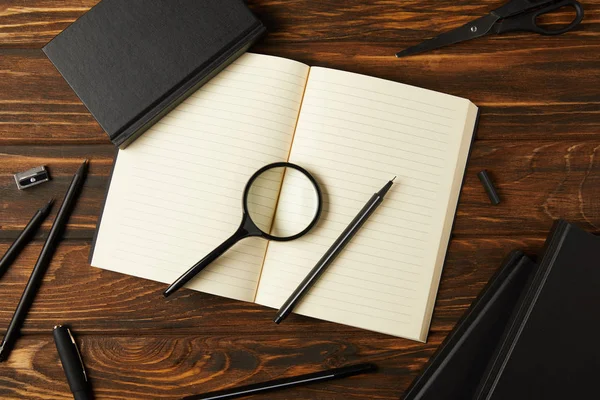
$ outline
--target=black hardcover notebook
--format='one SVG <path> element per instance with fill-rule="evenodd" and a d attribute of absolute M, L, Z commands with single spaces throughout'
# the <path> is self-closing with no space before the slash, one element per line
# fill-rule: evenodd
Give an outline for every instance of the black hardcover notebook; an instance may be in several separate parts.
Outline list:
<path fill-rule="evenodd" d="M 109 136 L 114 144 L 124 148 L 169 111 L 243 53 L 264 33 L 265 28 L 251 12 L 242 0 L 103 0 L 44 47 L 44 51 Z"/>
<path fill-rule="evenodd" d="M 501 337 L 502 333 L 521 294 L 536 265 L 520 251 L 514 251 L 507 258 L 499 270 L 446 339 L 425 367 L 423 372 L 412 384 L 404 396 L 403 400 L 446 400 L 469 399 L 473 397 L 487 365 Z"/>
<path fill-rule="evenodd" d="M 600 321 L 598 311 L 600 307 L 600 238 L 564 221 L 559 221 L 555 225 L 546 245 L 543 257 L 526 292 L 517 305 L 497 350 L 492 358 L 475 398 L 479 400 L 524 400 L 585 399 L 598 398 L 598 374 L 600 370 L 600 344 L 598 340 Z"/>

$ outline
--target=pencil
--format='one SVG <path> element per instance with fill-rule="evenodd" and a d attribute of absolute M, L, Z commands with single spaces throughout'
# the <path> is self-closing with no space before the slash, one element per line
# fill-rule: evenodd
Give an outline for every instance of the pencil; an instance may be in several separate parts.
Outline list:
<path fill-rule="evenodd" d="M 1 278 L 20 253 L 24 247 L 31 239 L 35 234 L 49 213 L 54 200 L 50 200 L 45 206 L 37 211 L 25 227 L 18 237 L 8 249 L 0 261 L 0 278 Z"/>
<path fill-rule="evenodd" d="M 46 270 L 53 256 L 58 243 L 61 237 L 76 200 L 84 183 L 87 172 L 88 160 L 85 160 L 76 173 L 66 193 L 65 197 L 43 247 L 10 323 L 0 347 L 0 362 L 7 359 L 20 333 L 20 330 L 43 279 Z"/>

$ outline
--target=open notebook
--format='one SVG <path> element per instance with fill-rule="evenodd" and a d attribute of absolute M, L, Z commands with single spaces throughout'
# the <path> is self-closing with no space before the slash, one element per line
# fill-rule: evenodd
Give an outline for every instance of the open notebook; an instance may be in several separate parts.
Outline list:
<path fill-rule="evenodd" d="M 213 294 L 279 308 L 370 197 L 395 175 L 395 184 L 382 204 L 296 309 L 296 313 L 421 341 L 426 339 L 478 111 L 468 100 L 362 75 L 316 67 L 312 68 L 292 60 L 247 53 L 191 96 L 126 149 L 119 151 L 91 259 L 93 266 L 170 284 L 231 234 L 240 223 L 242 189 L 251 175 L 265 164 L 288 160 L 309 170 L 320 183 L 325 200 L 322 218 L 316 228 L 303 238 L 289 242 L 270 242 L 257 238 L 247 239 L 234 247 L 190 282 L 189 288 Z M 270 204 L 276 205 L 276 192 Z"/>

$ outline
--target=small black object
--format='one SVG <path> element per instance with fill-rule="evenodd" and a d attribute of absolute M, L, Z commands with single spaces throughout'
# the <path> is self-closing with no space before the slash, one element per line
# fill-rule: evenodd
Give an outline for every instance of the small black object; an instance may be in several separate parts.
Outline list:
<path fill-rule="evenodd" d="M 479 171 L 478 176 L 484 187 L 493 205 L 498 205 L 501 201 L 496 189 L 487 171 L 488 170 L 484 170 L 480 172 Z"/>
<path fill-rule="evenodd" d="M 345 247 L 384 200 L 385 196 L 392 186 L 395 178 L 385 184 L 379 192 L 375 193 L 355 217 L 313 268 L 310 272 L 281 307 L 278 311 L 274 319 L 275 324 L 279 324 L 289 315 L 338 255 Z"/>
<path fill-rule="evenodd" d="M 168 297 L 182 287 L 194 277 L 238 242 L 246 238 L 253 237 L 260 237 L 269 240 L 283 242 L 294 240 L 303 236 L 309 232 L 316 224 L 320 217 L 322 209 L 322 194 L 319 186 L 316 180 L 308 171 L 301 167 L 292 163 L 286 162 L 278 162 L 264 166 L 251 176 L 244 189 L 242 205 L 243 207 L 243 214 L 241 223 L 236 232 L 182 275 L 163 292 L 164 297 Z M 299 172 L 311 182 L 316 198 L 316 206 L 311 220 L 302 231 L 289 235 L 279 236 L 268 233 L 262 230 L 252 219 L 249 207 L 249 196 L 254 183 L 264 174 L 279 168 L 290 168 Z"/>
<path fill-rule="evenodd" d="M 190 396 L 184 398 L 183 400 L 228 400 L 251 395 L 289 388 L 297 386 L 343 378 L 377 371 L 377 365 L 370 363 L 364 363 L 330 370 L 293 377 L 274 380 L 221 391 L 212 392 L 207 394 Z"/>
<path fill-rule="evenodd" d="M 33 168 L 27 171 L 15 174 L 14 177 L 16 183 L 19 190 L 27 189 L 27 188 L 41 184 L 50 180 L 48 172 L 44 165 L 39 167 Z"/>
<path fill-rule="evenodd" d="M 33 237 L 49 213 L 54 200 L 52 199 L 42 208 L 37 211 L 23 230 L 7 251 L 0 261 L 0 279 L 20 253 L 24 247 Z"/>
<path fill-rule="evenodd" d="M 106 132 L 115 145 L 124 148 L 192 93 L 241 55 L 265 33 L 265 28 L 242 0 L 204 0 L 200 1 L 182 0 L 103 0 L 67 28 L 42 49 Z"/>
<path fill-rule="evenodd" d="M 574 0 L 512 0 L 506 4 L 494 10 L 487 15 L 477 19 L 457 28 L 397 53 L 395 57 L 403 57 L 432 50 L 484 36 L 490 34 L 499 34 L 516 31 L 521 31 L 537 33 L 543 35 L 561 35 L 574 29 L 581 23 L 584 17 L 584 10 L 581 4 Z M 574 9 L 576 14 L 574 19 L 568 26 L 555 29 L 548 29 L 538 25 L 537 19 L 542 15 L 554 12 L 564 7 L 570 7 Z"/>
<path fill-rule="evenodd" d="M 55 343 L 66 377 L 75 400 L 89 400 L 93 399 L 91 388 L 79 350 L 69 328 L 65 326 L 56 326 L 53 331 L 53 335 Z"/>
<path fill-rule="evenodd" d="M 84 184 L 87 172 L 88 160 L 85 160 L 74 176 L 66 194 L 35 265 L 4 337 L 0 346 L 0 362 L 7 359 L 19 335 L 23 323 L 39 289 L 46 271 L 50 263 L 68 220 L 75 204 L 75 202 Z"/>

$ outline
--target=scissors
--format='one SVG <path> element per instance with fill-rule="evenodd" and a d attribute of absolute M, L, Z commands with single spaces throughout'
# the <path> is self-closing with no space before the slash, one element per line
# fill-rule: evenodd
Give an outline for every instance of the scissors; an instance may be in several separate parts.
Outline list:
<path fill-rule="evenodd" d="M 491 34 L 499 34 L 507 32 L 522 31 L 532 32 L 544 35 L 559 35 L 570 31 L 580 24 L 584 16 L 583 6 L 576 0 L 513 0 L 508 3 L 484 16 L 451 31 L 445 33 L 395 54 L 398 58 L 436 49 L 446 46 Z M 576 18 L 567 26 L 560 29 L 548 29 L 537 25 L 537 18 L 544 14 L 550 13 L 563 7 L 573 7 L 576 12 Z"/>

